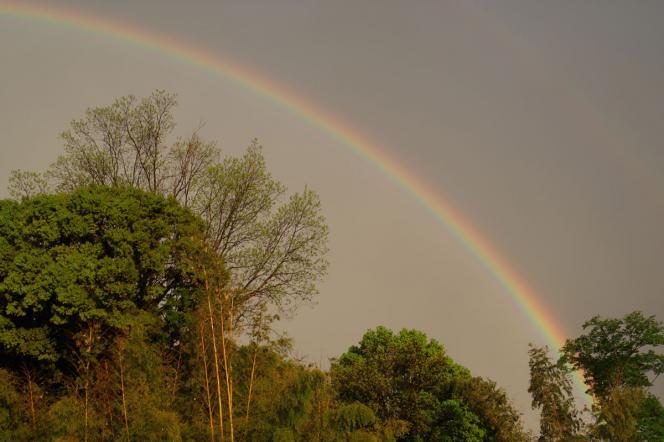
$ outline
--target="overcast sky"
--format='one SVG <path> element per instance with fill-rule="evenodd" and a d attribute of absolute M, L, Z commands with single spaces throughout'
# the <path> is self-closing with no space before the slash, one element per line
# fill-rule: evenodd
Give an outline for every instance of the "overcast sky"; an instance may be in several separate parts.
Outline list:
<path fill-rule="evenodd" d="M 480 231 L 526 280 L 569 337 L 579 334 L 581 323 L 596 314 L 618 317 L 637 309 L 664 319 L 664 144 L 664 2 L 578 1 L 233 1 L 188 2 L 98 1 L 43 2 L 51 7 L 72 9 L 167 35 L 220 57 L 237 61 L 354 126 L 448 200 Z M 227 154 L 239 154 L 254 136 L 262 142 L 271 172 L 295 191 L 307 186 L 319 191 L 331 230 L 331 267 L 315 305 L 304 307 L 282 326 L 294 337 L 296 352 L 317 364 L 339 354 L 378 324 L 421 329 L 444 344 L 450 355 L 475 373 L 492 378 L 505 388 L 532 425 L 528 392 L 527 344 L 546 342 L 502 288 L 452 234 L 409 195 L 376 168 L 284 108 L 218 76 L 126 41 L 47 23 L 0 16 L 0 183 L 5 183 L 12 168 L 43 170 L 62 150 L 57 135 L 87 107 L 106 105 L 124 94 L 146 95 L 159 87 L 179 94 L 178 132 L 185 136 L 205 121 L 201 136 L 218 141 Z M 1 184 L 0 197 L 8 196 Z"/>

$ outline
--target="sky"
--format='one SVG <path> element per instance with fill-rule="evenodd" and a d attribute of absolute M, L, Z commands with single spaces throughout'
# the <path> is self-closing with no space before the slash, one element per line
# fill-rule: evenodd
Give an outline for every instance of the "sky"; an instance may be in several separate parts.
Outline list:
<path fill-rule="evenodd" d="M 347 1 L 263 0 L 193 2 L 92 0 L 30 3 L 56 9 L 77 11 L 166 36 L 224 60 L 231 60 L 279 85 L 349 125 L 396 160 L 460 212 L 530 286 L 543 306 L 569 338 L 580 334 L 582 322 L 596 315 L 617 317 L 638 309 L 664 320 L 664 234 L 664 145 L 664 34 L 662 2 L 582 1 Z M 532 427 L 534 420 L 528 393 L 527 343 L 542 345 L 547 341 L 495 278 L 453 234 L 410 194 L 372 164 L 283 106 L 224 78 L 153 50 L 112 37 L 0 14 L 0 197 L 8 196 L 4 186 L 12 169 L 44 170 L 62 150 L 58 135 L 89 106 L 105 106 L 124 94 L 147 95 L 156 88 L 178 93 L 177 132 L 185 136 L 203 124 L 200 135 L 217 142 L 226 154 L 239 155 L 254 136 L 262 143 L 271 172 L 294 192 L 308 186 L 319 193 L 330 228 L 330 268 L 316 300 L 280 325 L 294 338 L 296 354 L 322 366 L 360 339 L 365 330 L 382 324 L 395 329 L 416 327 L 441 342 L 455 360 L 504 387 Z M 664 389 L 660 382 L 655 390 L 662 398 Z"/>

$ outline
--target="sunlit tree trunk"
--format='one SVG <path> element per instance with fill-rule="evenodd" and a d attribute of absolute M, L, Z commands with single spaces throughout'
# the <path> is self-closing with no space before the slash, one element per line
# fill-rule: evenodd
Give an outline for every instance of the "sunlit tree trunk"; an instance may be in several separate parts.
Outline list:
<path fill-rule="evenodd" d="M 247 400 L 245 418 L 245 426 L 248 428 L 249 423 L 250 409 L 251 402 L 253 390 L 253 385 L 255 377 L 257 356 L 258 352 L 258 346 L 256 343 L 255 347 L 254 352 L 252 359 L 252 365 L 249 383 Z"/>
<path fill-rule="evenodd" d="M 85 378 L 84 385 L 84 440 L 87 442 L 89 433 L 89 401 L 90 379 L 90 372 L 91 358 L 94 341 L 94 334 L 93 325 L 91 324 L 88 328 L 88 336 L 86 337 L 85 348 L 87 354 L 84 363 L 84 374 Z"/>
<path fill-rule="evenodd" d="M 214 323 L 214 311 L 212 305 L 212 300 L 210 294 L 209 281 L 207 272 L 204 268 L 205 285 L 207 296 L 207 300 L 209 317 L 211 334 L 211 338 L 213 346 L 213 350 L 215 370 L 219 416 L 220 439 L 224 440 L 223 423 L 223 403 L 221 391 L 221 385 L 219 361 Z"/>
<path fill-rule="evenodd" d="M 228 407 L 228 415 L 230 431 L 230 436 L 231 442 L 234 442 L 233 411 L 233 390 L 232 367 L 228 353 L 229 353 L 226 337 L 223 307 L 224 299 L 219 296 L 220 292 L 218 289 L 217 293 L 220 299 L 220 312 L 221 328 L 222 350 L 226 384 L 226 388 Z M 231 298 L 231 306 L 229 312 L 229 339 L 231 343 L 233 339 L 233 313 L 232 296 Z"/>
<path fill-rule="evenodd" d="M 124 371 L 124 364 L 122 352 L 121 348 L 118 352 L 118 359 L 120 371 L 121 391 L 122 407 L 125 430 L 127 441 L 130 441 L 130 435 L 128 423 L 128 416 L 126 398 L 125 388 Z"/>
<path fill-rule="evenodd" d="M 201 321 L 200 326 L 201 349 L 203 358 L 203 364 L 205 379 L 205 389 L 207 401 L 207 404 L 209 415 L 210 435 L 211 441 L 214 441 L 214 423 L 213 410 L 210 390 L 209 385 L 208 365 L 207 360 L 207 350 L 205 345 L 204 332 L 204 325 Z"/>
<path fill-rule="evenodd" d="M 176 394 L 178 389 L 179 375 L 182 359 L 182 343 L 178 347 L 178 358 L 175 370 L 172 388 L 171 395 L 171 404 L 175 401 Z"/>
<path fill-rule="evenodd" d="M 28 385 L 28 392 L 29 406 L 31 415 L 31 419 L 33 430 L 36 426 L 36 417 L 35 396 L 33 376 L 29 368 L 24 364 L 23 367 L 24 374 Z"/>

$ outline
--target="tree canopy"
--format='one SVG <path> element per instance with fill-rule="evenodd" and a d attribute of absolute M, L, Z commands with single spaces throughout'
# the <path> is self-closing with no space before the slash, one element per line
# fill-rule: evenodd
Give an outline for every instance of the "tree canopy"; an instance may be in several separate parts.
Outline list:
<path fill-rule="evenodd" d="M 523 429 L 521 417 L 504 390 L 455 362 L 440 343 L 417 330 L 394 331 L 381 326 L 369 331 L 324 371 L 291 356 L 291 340 L 273 330 L 279 315 L 312 298 L 327 267 L 327 226 L 317 194 L 307 187 L 291 195 L 269 172 L 260 146 L 254 140 L 240 157 L 223 157 L 214 143 L 204 141 L 196 132 L 187 137 L 174 137 L 176 96 L 159 90 L 146 98 L 123 97 L 108 106 L 91 108 L 62 134 L 65 151 L 45 173 L 15 171 L 9 180 L 13 200 L 0 200 L 0 440 L 33 441 L 127 440 L 298 441 L 339 442 L 358 441 L 529 441 L 535 438 Z M 608 440 L 632 442 L 664 440 L 664 407 L 648 388 L 664 370 L 664 323 L 636 311 L 618 320 L 594 317 L 584 324 L 584 334 L 566 342 L 556 363 L 549 358 L 547 348 L 531 347 L 529 365 L 532 406 L 540 411 L 540 441 Z M 572 396 L 571 371 L 582 369 L 594 403 L 585 421 Z"/>
<path fill-rule="evenodd" d="M 40 412 L 51 401 L 50 413 L 76 413 L 70 399 L 82 393 L 85 397 L 81 410 L 85 417 L 84 434 L 102 438 L 101 418 L 91 405 L 93 398 L 103 404 L 114 387 L 106 383 L 120 359 L 122 370 L 159 373 L 160 357 L 176 351 L 195 318 L 193 314 L 201 296 L 202 281 L 193 263 L 218 260 L 215 254 L 206 251 L 203 245 L 204 224 L 174 200 L 132 188 L 79 187 L 72 192 L 38 196 L 17 201 L 0 200 L 0 362 L 7 391 L 14 391 L 11 385 L 26 385 L 32 427 L 45 429 L 46 416 Z M 216 276 L 221 282 L 227 279 L 226 273 L 218 265 Z M 125 383 L 132 386 L 138 379 L 133 377 Z M 152 413 L 144 419 L 157 419 Z M 68 390 L 73 396 L 62 395 Z M 51 402 L 61 398 L 64 402 Z"/>
<path fill-rule="evenodd" d="M 285 187 L 268 172 L 260 145 L 253 139 L 243 156 L 224 158 L 214 142 L 204 141 L 196 131 L 186 137 L 174 137 L 176 122 L 173 113 L 178 103 L 174 94 L 158 90 L 147 97 L 139 98 L 131 95 L 119 98 L 108 106 L 89 108 L 81 119 L 73 120 L 69 128 L 61 134 L 65 152 L 43 173 L 14 171 L 10 184 L 10 193 L 18 199 L 52 191 L 68 192 L 87 185 L 136 188 L 177 200 L 183 206 L 189 208 L 205 222 L 205 241 L 219 255 L 230 272 L 238 313 L 235 319 L 249 321 L 265 302 L 281 310 L 292 311 L 300 302 L 310 300 L 317 292 L 317 282 L 325 275 L 328 263 L 326 259 L 328 230 L 317 193 L 308 188 L 287 197 Z"/>
<path fill-rule="evenodd" d="M 472 377 L 467 369 L 457 364 L 447 356 L 443 348 L 437 341 L 428 339 L 422 332 L 404 329 L 397 334 L 384 327 L 379 327 L 366 333 L 358 345 L 351 347 L 334 362 L 331 368 L 332 385 L 339 400 L 345 403 L 359 402 L 371 408 L 387 427 L 396 429 L 394 434 L 398 440 L 410 441 L 429 440 L 513 440 L 523 440 L 526 436 L 520 429 L 520 419 L 509 403 L 493 385 Z M 485 389 L 480 400 L 474 395 L 481 389 Z M 500 419 L 492 419 L 492 412 L 499 414 Z M 496 401 L 491 400 L 492 395 L 500 399 Z"/>
<path fill-rule="evenodd" d="M 14 357 L 27 357 L 40 362 L 60 363 L 70 348 L 80 346 L 81 336 L 95 328 L 95 333 L 112 334 L 129 326 L 137 312 L 144 311 L 157 315 L 173 331 L 186 320 L 183 316 L 196 301 L 194 289 L 199 283 L 191 270 L 190 258 L 200 243 L 204 225 L 187 210 L 182 208 L 174 201 L 131 188 L 119 189 L 89 187 L 79 189 L 69 194 L 45 195 L 18 202 L 0 201 L 0 342 L 4 355 L 2 365 L 11 365 Z"/>
<path fill-rule="evenodd" d="M 540 408 L 540 441 L 565 441 L 580 440 L 580 433 L 582 422 L 575 405 L 572 390 L 572 383 L 569 373 L 562 364 L 553 362 L 548 355 L 548 347 L 539 348 L 531 346 L 529 352 L 530 384 L 528 389 L 532 397 L 532 408 Z"/>
<path fill-rule="evenodd" d="M 646 317 L 640 312 L 633 312 L 620 319 L 606 319 L 596 316 L 583 324 L 583 328 L 587 333 L 567 341 L 562 349 L 564 362 L 569 362 L 574 368 L 583 370 L 584 376 L 592 394 L 598 397 L 606 397 L 614 388 L 625 387 L 648 387 L 652 385 L 652 378 L 664 373 L 664 354 L 657 353 L 658 347 L 664 346 L 664 325 L 652 316 Z"/>

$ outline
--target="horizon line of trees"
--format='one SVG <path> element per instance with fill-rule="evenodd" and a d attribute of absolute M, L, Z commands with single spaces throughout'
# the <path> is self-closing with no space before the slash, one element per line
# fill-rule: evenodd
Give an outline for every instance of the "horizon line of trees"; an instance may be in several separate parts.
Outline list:
<path fill-rule="evenodd" d="M 648 389 L 664 368 L 664 324 L 637 311 L 619 319 L 593 318 L 584 324 L 584 335 L 568 340 L 555 361 L 547 348 L 530 347 L 530 388 L 533 408 L 541 412 L 539 437 L 529 433 L 504 390 L 453 361 L 440 343 L 415 330 L 392 331 L 383 327 L 367 331 L 359 343 L 332 361 L 327 373 L 290 357 L 291 340 L 274 332 L 275 322 L 315 296 L 318 282 L 326 274 L 328 229 L 317 194 L 308 188 L 291 195 L 268 171 L 259 145 L 254 139 L 242 157 L 223 157 L 214 143 L 202 140 L 196 131 L 188 137 L 174 137 L 176 96 L 159 90 L 146 98 L 122 97 L 109 106 L 89 109 L 62 134 L 65 151 L 45 173 L 14 171 L 10 180 L 11 200 L 0 200 L 0 440 L 111 441 L 175 440 L 268 441 L 569 441 L 577 440 L 664 441 L 664 407 Z M 591 409 L 577 409 L 572 393 L 570 374 L 582 369 L 594 403 Z"/>

